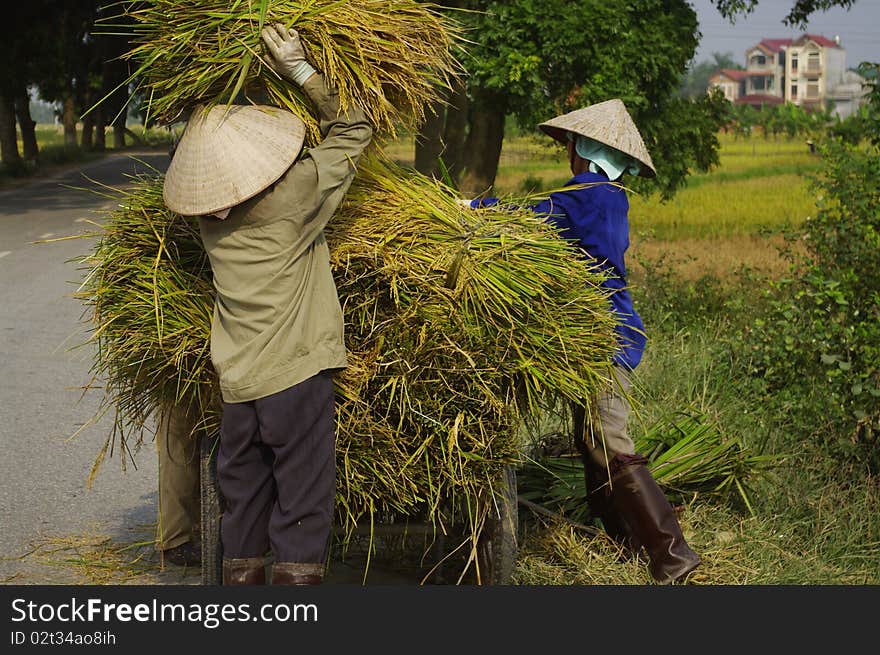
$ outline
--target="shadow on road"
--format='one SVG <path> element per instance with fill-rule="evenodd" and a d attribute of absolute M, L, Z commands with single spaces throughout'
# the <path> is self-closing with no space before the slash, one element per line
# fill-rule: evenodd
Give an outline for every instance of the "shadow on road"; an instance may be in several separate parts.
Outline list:
<path fill-rule="evenodd" d="M 114 193 L 106 187 L 119 188 L 124 187 L 132 181 L 132 177 L 157 171 L 164 172 L 170 160 L 166 151 L 112 155 L 98 161 L 88 163 L 81 167 L 46 179 L 36 179 L 7 190 L 0 191 L 0 215 L 23 215 L 37 207 L 44 212 L 83 209 L 94 206 L 96 194 L 105 195 Z"/>

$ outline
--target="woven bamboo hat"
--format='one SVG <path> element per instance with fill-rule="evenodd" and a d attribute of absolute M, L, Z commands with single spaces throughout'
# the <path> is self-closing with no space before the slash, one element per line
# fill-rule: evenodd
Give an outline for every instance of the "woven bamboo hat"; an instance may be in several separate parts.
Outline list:
<path fill-rule="evenodd" d="M 640 175 L 644 177 L 654 177 L 656 173 L 650 155 L 636 126 L 622 101 L 618 99 L 612 99 L 562 115 L 540 124 L 541 129 L 556 140 L 566 143 L 570 132 L 584 136 L 616 149 L 632 157 L 643 164 Z"/>
<path fill-rule="evenodd" d="M 164 179 L 163 197 L 168 209 L 183 215 L 209 214 L 238 204 L 254 196 L 278 180 L 297 158 L 304 142 L 305 124 L 291 112 L 276 107 L 253 105 L 222 106 L 208 108 L 201 106 L 195 109 L 180 140 Z"/>

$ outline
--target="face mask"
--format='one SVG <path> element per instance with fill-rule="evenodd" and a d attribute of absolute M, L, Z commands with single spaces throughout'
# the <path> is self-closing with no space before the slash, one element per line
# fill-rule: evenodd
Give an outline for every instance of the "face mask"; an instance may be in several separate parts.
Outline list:
<path fill-rule="evenodd" d="M 617 180 L 624 173 L 639 175 L 642 166 L 632 157 L 616 149 L 584 136 L 569 133 L 569 140 L 575 140 L 575 150 L 580 157 L 590 162 L 589 171 L 595 173 L 603 172 L 611 180 Z"/>

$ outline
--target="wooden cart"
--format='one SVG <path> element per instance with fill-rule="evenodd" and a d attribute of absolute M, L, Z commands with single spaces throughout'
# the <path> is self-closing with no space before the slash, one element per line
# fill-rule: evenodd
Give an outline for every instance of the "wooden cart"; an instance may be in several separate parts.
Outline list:
<path fill-rule="evenodd" d="M 517 555 L 517 543 L 518 521 L 516 476 L 513 466 L 506 466 L 504 472 L 504 479 L 501 492 L 495 494 L 494 510 L 488 520 L 479 540 L 477 558 L 483 582 L 490 584 L 510 584 Z M 202 438 L 200 448 L 202 585 L 219 585 L 222 581 L 222 544 L 220 536 L 220 520 L 223 509 L 223 500 L 217 482 L 216 456 L 218 433 Z M 421 528 L 426 531 L 431 530 L 429 525 L 407 521 L 405 530 L 412 532 Z"/>

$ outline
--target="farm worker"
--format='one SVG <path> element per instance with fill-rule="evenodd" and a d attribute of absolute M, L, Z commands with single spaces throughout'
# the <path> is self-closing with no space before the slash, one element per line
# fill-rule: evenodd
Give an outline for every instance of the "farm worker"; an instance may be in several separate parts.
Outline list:
<path fill-rule="evenodd" d="M 159 518 L 157 528 L 157 542 L 163 561 L 183 566 L 199 566 L 201 562 L 199 543 L 200 499 L 200 486 L 198 441 L 193 435 L 199 421 L 198 412 L 186 405 L 169 403 L 160 407 L 156 436 L 158 455 Z"/>
<path fill-rule="evenodd" d="M 629 409 L 630 376 L 640 362 L 646 342 L 643 323 L 634 308 L 626 282 L 625 253 L 629 245 L 628 195 L 618 182 L 624 174 L 654 177 L 653 163 L 638 130 L 622 101 L 613 99 L 553 118 L 539 126 L 544 132 L 566 146 L 572 177 L 565 187 L 580 187 L 553 193 L 531 209 L 544 216 L 589 259 L 597 262 L 610 275 L 603 285 L 609 289 L 612 307 L 618 318 L 617 331 L 618 349 L 613 359 L 615 383 L 610 390 L 595 399 L 592 413 L 579 406 L 574 407 L 575 442 L 582 455 L 591 513 L 600 518 L 608 534 L 637 554 L 643 547 L 648 554 L 652 576 L 662 584 L 680 580 L 700 564 L 700 558 L 686 542 L 673 509 L 646 466 L 647 460 L 636 452 L 626 426 Z M 471 200 L 470 207 L 494 205 L 497 199 Z"/>
<path fill-rule="evenodd" d="M 306 125 L 289 111 L 267 106 L 220 106 L 196 109 L 189 121 L 164 180 L 165 205 L 179 214 L 199 216 L 201 237 L 211 263 L 216 294 L 211 334 L 211 359 L 219 378 L 223 405 L 218 460 L 218 481 L 225 505 L 221 523 L 224 584 L 265 584 L 265 555 L 274 554 L 271 584 L 319 584 L 323 577 L 334 509 L 335 487 L 335 400 L 332 372 L 346 366 L 342 313 L 330 267 L 328 246 L 323 232 L 354 178 L 359 157 L 372 138 L 372 128 L 360 108 L 341 112 L 338 95 L 308 63 L 298 33 L 279 24 L 264 28 L 262 35 L 274 71 L 300 86 L 317 110 L 323 141 L 301 155 Z"/>

